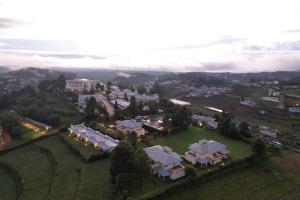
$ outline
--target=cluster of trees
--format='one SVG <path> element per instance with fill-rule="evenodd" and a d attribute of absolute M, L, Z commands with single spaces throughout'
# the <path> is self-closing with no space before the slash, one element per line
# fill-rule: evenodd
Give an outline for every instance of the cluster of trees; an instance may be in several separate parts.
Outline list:
<path fill-rule="evenodd" d="M 9 133 L 11 137 L 16 138 L 20 137 L 20 136 L 22 133 L 22 131 L 20 127 L 19 126 L 19 116 L 14 112 L 8 111 L 4 111 L 6 112 L 1 113 L 0 117 L 0 121 L 3 128 Z"/>
<path fill-rule="evenodd" d="M 111 165 L 110 170 L 112 183 L 114 188 L 116 199 L 126 199 L 131 189 L 137 187 L 142 187 L 144 178 L 145 179 L 150 175 L 150 167 L 147 156 L 144 151 L 141 147 L 137 145 L 135 134 L 131 134 L 131 139 L 127 141 L 122 140 L 114 150 L 111 155 Z"/>
<path fill-rule="evenodd" d="M 98 103 L 94 97 L 92 97 L 87 100 L 85 109 L 84 110 L 84 114 L 83 118 L 84 122 L 88 124 L 90 126 L 95 127 L 96 123 L 100 120 L 100 117 L 102 121 L 106 122 L 110 121 L 109 116 L 106 110 L 102 105 Z"/>
<path fill-rule="evenodd" d="M 237 127 L 235 123 L 232 122 L 232 116 L 229 114 L 225 112 L 224 111 L 221 115 L 221 117 L 217 115 L 217 116 L 214 117 L 218 120 L 219 125 L 218 129 L 220 133 L 231 138 L 236 139 L 241 139 L 242 137 L 247 138 L 251 137 L 250 128 L 249 130 L 249 125 L 247 122 L 243 122 Z"/>

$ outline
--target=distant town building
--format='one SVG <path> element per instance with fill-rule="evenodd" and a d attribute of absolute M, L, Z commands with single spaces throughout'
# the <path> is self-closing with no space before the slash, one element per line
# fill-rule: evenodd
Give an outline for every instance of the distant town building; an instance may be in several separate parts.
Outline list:
<path fill-rule="evenodd" d="M 149 158 L 152 162 L 151 164 L 151 168 L 154 174 L 156 174 L 160 177 L 165 178 L 170 178 L 171 180 L 175 180 L 185 176 L 185 167 L 180 163 L 183 161 L 180 156 L 176 153 L 172 151 L 173 150 L 168 147 L 163 147 L 159 145 L 155 145 L 157 146 L 148 147 L 144 149 Z"/>
<path fill-rule="evenodd" d="M 109 101 L 112 103 L 113 107 L 116 103 L 117 101 L 118 108 L 122 110 L 126 109 L 130 104 L 130 102 L 123 99 L 116 99 Z"/>
<path fill-rule="evenodd" d="M 192 119 L 193 122 L 198 124 L 199 126 L 203 126 L 208 128 L 211 129 L 217 129 L 218 127 L 218 123 L 215 118 L 201 115 L 192 115 L 191 119 Z"/>
<path fill-rule="evenodd" d="M 90 91 L 92 88 L 92 81 L 87 79 L 75 79 L 73 80 L 66 80 L 66 89 L 74 92 L 81 92 L 87 90 L 85 91 Z"/>
<path fill-rule="evenodd" d="M 185 106 L 190 106 L 191 104 L 191 103 L 184 101 L 176 99 L 169 99 L 170 101 L 171 102 L 176 105 Z"/>
<path fill-rule="evenodd" d="M 289 107 L 289 112 L 294 113 L 300 113 L 300 107 L 299 106 L 297 107 Z"/>
<path fill-rule="evenodd" d="M 252 107 L 256 107 L 257 105 L 254 101 L 250 100 L 243 100 L 239 102 L 241 103 L 239 104 Z"/>

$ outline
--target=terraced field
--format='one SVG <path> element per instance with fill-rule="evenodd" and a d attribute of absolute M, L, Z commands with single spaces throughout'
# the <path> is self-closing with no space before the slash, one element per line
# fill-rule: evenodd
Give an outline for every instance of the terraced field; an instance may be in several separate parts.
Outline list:
<path fill-rule="evenodd" d="M 16 183 L 15 182 L 14 178 L 6 168 L 1 165 L 1 162 L 0 165 L 0 195 L 1 199 L 13 200 L 17 199 Z"/>
<path fill-rule="evenodd" d="M 20 199 L 29 200 L 42 200 L 46 199 L 57 200 L 63 200 L 74 199 L 78 200 L 101 199 L 108 199 L 111 193 L 110 188 L 109 161 L 108 159 L 95 162 L 92 164 L 88 164 L 84 162 L 78 157 L 71 152 L 68 148 L 57 136 L 54 136 L 49 138 L 0 156 L 0 162 L 6 163 L 19 172 L 22 178 L 23 190 Z M 8 190 L 12 191 L 13 186 L 9 186 L 9 184 L 0 189 L 0 195 L 2 191 Z M 9 181 L 8 173 L 1 172 L 1 167 L 0 170 L 0 177 L 5 176 Z M 2 198 L 1 194 L 1 200 L 17 199 L 13 197 L 9 197 Z M 14 180 L 10 179 L 11 185 L 15 184 Z M 16 192 L 8 192 L 11 193 L 16 194 Z M 1 180 L 0 187 L 2 182 Z"/>

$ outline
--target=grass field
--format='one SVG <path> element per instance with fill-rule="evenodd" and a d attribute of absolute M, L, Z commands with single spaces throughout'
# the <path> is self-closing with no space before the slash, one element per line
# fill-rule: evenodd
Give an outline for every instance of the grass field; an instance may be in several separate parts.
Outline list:
<path fill-rule="evenodd" d="M 17 199 L 16 183 L 15 182 L 14 178 L 7 169 L 1 166 L 1 163 L 0 165 L 0 195 L 1 199 L 6 200 L 13 200 Z"/>
<path fill-rule="evenodd" d="M 40 136 L 40 134 L 36 132 L 32 129 L 27 128 L 23 127 L 22 128 L 22 133 L 21 138 L 24 140 L 29 140 Z"/>
<path fill-rule="evenodd" d="M 290 162 L 282 162 L 282 160 L 286 161 L 292 154 L 283 155 L 263 165 L 248 167 L 243 169 L 223 176 L 216 179 L 214 179 L 203 184 L 197 185 L 171 196 L 166 200 L 198 200 L 202 199 L 213 200 L 219 199 L 226 200 L 232 200 L 230 199 L 241 200 L 251 199 L 260 200 L 266 200 L 285 199 L 296 200 L 300 195 L 300 179 L 293 178 L 294 176 L 299 177 L 300 171 L 299 164 L 295 166 L 292 162 L 299 162 L 300 158 L 300 155 L 292 153 L 293 157 Z M 293 171 L 289 170 L 293 168 Z M 297 159 L 293 158 L 297 157 Z"/>
<path fill-rule="evenodd" d="M 202 139 L 213 140 L 217 141 L 226 145 L 229 151 L 231 152 L 230 155 L 232 159 L 236 159 L 244 157 L 251 154 L 251 149 L 249 145 L 243 142 L 231 139 L 224 136 L 220 134 L 215 131 L 211 131 L 201 128 L 193 126 L 188 128 L 188 130 L 168 136 L 162 137 L 157 137 L 152 141 L 154 144 L 158 144 L 167 146 L 171 147 L 174 151 L 180 154 L 184 154 L 188 149 L 188 146 L 193 143 L 197 142 Z"/>
<path fill-rule="evenodd" d="M 0 162 L 5 162 L 20 173 L 24 187 L 23 191 L 21 195 L 21 199 L 27 200 L 43 200 L 41 199 L 62 200 L 75 199 L 77 200 L 108 199 L 111 194 L 110 187 L 109 160 L 107 159 L 97 161 L 92 164 L 88 164 L 84 162 L 77 156 L 72 153 L 69 149 L 56 135 L 33 144 L 5 154 L 0 156 Z M 12 187 L 8 184 L 0 190 L 2 191 L 8 190 Z M 1 200 L 9 200 L 9 197 L 4 199 L 1 195 Z"/>

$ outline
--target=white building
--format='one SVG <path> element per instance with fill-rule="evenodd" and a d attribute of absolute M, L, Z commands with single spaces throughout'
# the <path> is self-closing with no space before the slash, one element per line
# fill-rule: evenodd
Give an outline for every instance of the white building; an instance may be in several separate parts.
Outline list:
<path fill-rule="evenodd" d="M 171 180 L 175 180 L 177 179 L 185 176 L 185 167 L 181 164 L 182 160 L 180 156 L 176 153 L 172 151 L 173 150 L 168 147 L 163 147 L 159 145 L 155 145 L 157 146 L 148 147 L 144 149 L 150 160 L 152 161 L 151 168 L 154 174 L 156 174 L 160 177 L 164 178 L 170 178 Z"/>
<path fill-rule="evenodd" d="M 108 136 L 103 134 L 88 127 L 87 127 L 82 123 L 83 124 L 74 125 L 70 125 L 72 126 L 68 129 L 70 133 L 70 134 L 74 135 L 78 138 L 86 142 L 91 144 L 96 148 L 100 150 L 112 152 L 111 151 L 118 145 L 119 141 L 120 140 L 116 140 Z"/>
<path fill-rule="evenodd" d="M 131 120 L 120 120 L 116 121 L 116 125 L 117 129 L 123 133 L 125 135 L 132 133 L 135 133 L 137 136 L 138 137 L 144 136 L 145 134 L 145 130 L 146 129 L 142 128 L 142 123 L 140 123 L 133 119 L 129 119 Z"/>
<path fill-rule="evenodd" d="M 87 79 L 75 79 L 73 80 L 66 80 L 66 89 L 74 92 L 80 92 L 85 91 L 83 90 L 90 91 L 92 88 L 92 81 Z"/>
<path fill-rule="evenodd" d="M 130 102 L 128 101 L 126 101 L 122 99 L 115 99 L 110 101 L 114 106 L 117 101 L 118 108 L 120 108 L 122 110 L 126 109 L 130 104 Z"/>
<path fill-rule="evenodd" d="M 176 99 L 170 99 L 171 102 L 176 105 L 185 106 L 190 106 L 191 104 L 191 103 L 184 101 L 183 101 Z"/>
<path fill-rule="evenodd" d="M 198 163 L 202 166 L 213 165 L 221 162 L 225 159 L 227 159 L 230 152 L 227 150 L 226 146 L 218 142 L 212 140 L 208 140 L 202 139 L 204 140 L 201 140 L 197 143 L 192 144 L 189 146 L 189 150 L 185 154 L 185 159 L 195 165 L 196 164 Z"/>

